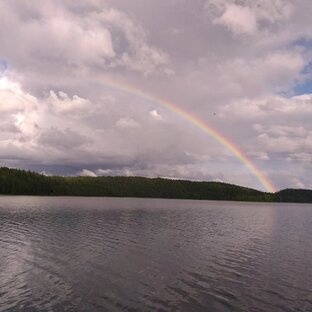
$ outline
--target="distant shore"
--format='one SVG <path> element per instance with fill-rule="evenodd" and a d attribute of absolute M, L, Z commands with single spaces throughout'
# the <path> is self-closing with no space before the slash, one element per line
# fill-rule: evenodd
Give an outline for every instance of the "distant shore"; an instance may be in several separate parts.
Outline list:
<path fill-rule="evenodd" d="M 175 180 L 160 178 L 132 177 L 114 176 L 116 177 L 84 177 L 80 176 L 76 177 L 48 176 L 29 171 L 2 167 L 0 170 L 0 195 L 31 195 L 54 196 L 121 197 L 187 199 L 210 200 L 248 201 L 257 202 L 283 202 L 312 203 L 312 190 L 298 189 L 287 189 L 274 193 L 269 193 L 241 186 L 219 182 L 199 182 L 184 180 Z"/>

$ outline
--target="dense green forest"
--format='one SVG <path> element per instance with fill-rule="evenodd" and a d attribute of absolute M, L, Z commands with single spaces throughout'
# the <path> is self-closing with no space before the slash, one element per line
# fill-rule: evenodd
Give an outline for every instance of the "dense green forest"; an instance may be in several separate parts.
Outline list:
<path fill-rule="evenodd" d="M 220 200 L 282 202 L 293 202 L 312 203 L 312 190 L 303 190 L 287 189 L 273 194 L 231 184 L 216 182 L 198 182 L 183 180 L 175 180 L 159 178 L 129 177 L 76 177 L 46 176 L 33 172 L 15 169 L 4 168 L 0 168 L 0 194 L 15 195 L 82 196 L 100 196 L 123 197 L 175 198 L 180 199 L 199 199 Z"/>

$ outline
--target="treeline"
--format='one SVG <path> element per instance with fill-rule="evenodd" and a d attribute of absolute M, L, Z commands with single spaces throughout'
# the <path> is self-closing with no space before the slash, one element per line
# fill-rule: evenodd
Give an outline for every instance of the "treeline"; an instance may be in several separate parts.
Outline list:
<path fill-rule="evenodd" d="M 158 178 L 130 177 L 74 177 L 46 176 L 33 172 L 15 169 L 4 168 L 0 168 L 0 194 L 13 195 L 37 195 L 60 196 L 96 196 L 129 197 L 164 198 L 191 199 L 228 200 L 238 201 L 281 202 L 312 202 L 312 191 L 308 190 L 284 190 L 273 194 L 231 184 L 216 182 L 199 182 Z"/>

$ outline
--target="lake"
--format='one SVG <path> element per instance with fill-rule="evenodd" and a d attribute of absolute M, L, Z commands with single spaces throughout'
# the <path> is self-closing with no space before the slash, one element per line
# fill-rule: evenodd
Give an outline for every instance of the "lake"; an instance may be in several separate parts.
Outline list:
<path fill-rule="evenodd" d="M 277 204 L 153 199 L 54 197 L 18 197 L 0 196 L 0 311 L 179 311 L 312 311 L 312 204 Z"/>

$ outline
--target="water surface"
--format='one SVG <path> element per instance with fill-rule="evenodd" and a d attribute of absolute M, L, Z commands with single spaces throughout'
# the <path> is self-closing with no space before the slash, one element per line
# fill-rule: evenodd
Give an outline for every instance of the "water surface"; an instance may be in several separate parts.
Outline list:
<path fill-rule="evenodd" d="M 48 197 L 4 197 L 0 198 L 0 311 L 282 311 L 312 311 L 312 205 L 279 204 L 148 199 Z"/>

